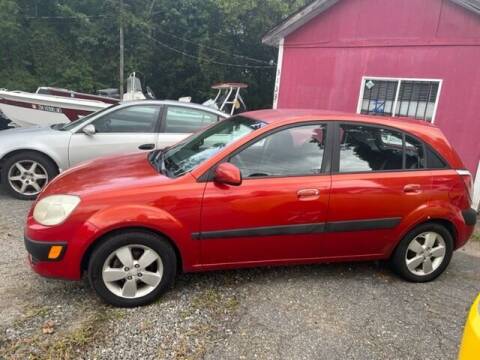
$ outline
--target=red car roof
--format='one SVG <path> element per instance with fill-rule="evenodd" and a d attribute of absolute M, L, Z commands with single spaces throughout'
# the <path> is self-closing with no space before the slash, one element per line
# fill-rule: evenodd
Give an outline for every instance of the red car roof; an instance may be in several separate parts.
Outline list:
<path fill-rule="evenodd" d="M 398 118 L 382 116 L 363 115 L 359 114 L 344 112 L 327 110 L 311 109 L 267 109 L 263 110 L 259 110 L 242 113 L 241 115 L 270 123 L 278 121 L 284 121 L 288 120 L 292 121 L 300 121 L 317 117 L 323 120 L 328 120 L 329 116 L 333 120 L 344 120 L 347 118 L 352 121 L 360 121 L 380 123 L 398 123 L 427 126 L 428 127 L 435 127 L 430 123 L 424 121 L 406 118 Z"/>
<path fill-rule="evenodd" d="M 394 127 L 412 134 L 422 139 L 441 152 L 453 168 L 459 168 L 465 167 L 456 152 L 449 143 L 444 135 L 439 128 L 432 124 L 425 121 L 405 118 L 399 118 L 356 114 L 354 113 L 338 112 L 326 110 L 308 109 L 269 109 L 242 113 L 241 115 L 247 117 L 263 121 L 270 124 L 277 123 L 292 123 L 316 119 L 324 121 L 337 120 L 352 122 L 361 122 L 379 125 Z"/>

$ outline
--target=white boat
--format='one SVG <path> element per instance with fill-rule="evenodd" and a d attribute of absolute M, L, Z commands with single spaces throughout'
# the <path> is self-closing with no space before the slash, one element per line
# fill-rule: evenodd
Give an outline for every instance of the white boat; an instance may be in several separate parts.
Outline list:
<path fill-rule="evenodd" d="M 62 97 L 64 96 L 47 95 L 17 91 L 10 91 L 0 90 L 0 109 L 5 115 L 9 119 L 17 126 L 24 127 L 39 125 L 49 125 L 73 121 L 81 117 L 104 108 L 111 105 L 111 104 L 95 100 L 90 100 Z"/>
<path fill-rule="evenodd" d="M 0 111 L 17 126 L 21 127 L 36 126 L 36 125 L 47 126 L 59 123 L 67 123 L 94 112 L 102 109 L 120 101 L 113 98 L 76 92 L 64 89 L 45 87 L 39 87 L 35 93 L 19 91 L 10 91 L 0 89 Z M 127 91 L 124 96 L 124 100 L 131 100 L 146 99 L 142 91 L 140 82 L 133 72 L 127 80 Z"/>

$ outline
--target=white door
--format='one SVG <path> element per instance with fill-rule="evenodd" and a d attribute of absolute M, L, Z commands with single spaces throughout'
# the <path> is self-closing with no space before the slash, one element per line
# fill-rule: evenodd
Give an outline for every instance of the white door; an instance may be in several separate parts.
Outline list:
<path fill-rule="evenodd" d="M 160 105 L 132 105 L 107 114 L 89 123 L 95 127 L 95 133 L 92 135 L 87 135 L 81 129 L 72 135 L 69 147 L 69 158 L 70 166 L 73 166 L 81 162 L 95 158 L 109 155 L 151 151 L 156 148 L 158 133 L 158 126 L 160 109 Z"/>
<path fill-rule="evenodd" d="M 161 133 L 158 139 L 157 145 L 159 149 L 175 144 L 194 133 L 201 130 L 218 121 L 221 120 L 217 114 L 193 108 L 178 106 L 168 106 L 165 111 L 164 119 L 161 128 Z"/>

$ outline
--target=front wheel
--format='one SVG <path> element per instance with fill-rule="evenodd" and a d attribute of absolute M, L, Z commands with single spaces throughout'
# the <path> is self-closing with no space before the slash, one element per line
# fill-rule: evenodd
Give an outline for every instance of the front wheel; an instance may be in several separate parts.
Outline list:
<path fill-rule="evenodd" d="M 154 301 L 172 285 L 176 274 L 177 261 L 175 252 L 170 244 L 164 239 L 154 234 L 140 231 L 129 231 L 111 236 L 107 239 L 93 252 L 89 262 L 88 275 L 90 283 L 96 292 L 105 302 L 118 307 L 132 307 L 145 305 Z"/>
<path fill-rule="evenodd" d="M 3 185 L 6 191 L 16 198 L 24 200 L 34 200 L 51 179 L 52 179 L 58 174 L 58 170 L 55 164 L 44 155 L 30 151 L 24 151 L 7 158 L 3 163 L 1 177 Z"/>
<path fill-rule="evenodd" d="M 419 226 L 410 231 L 400 242 L 392 256 L 391 260 L 391 264 L 394 271 L 406 280 L 414 282 L 427 282 L 432 280 L 439 276 L 447 267 L 451 259 L 453 251 L 453 239 L 451 234 L 444 226 L 434 223 L 428 223 Z"/>

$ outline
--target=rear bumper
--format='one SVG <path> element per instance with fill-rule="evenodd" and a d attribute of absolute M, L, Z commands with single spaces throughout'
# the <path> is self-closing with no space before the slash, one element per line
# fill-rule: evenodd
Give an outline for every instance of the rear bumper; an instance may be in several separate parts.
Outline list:
<path fill-rule="evenodd" d="M 475 229 L 475 225 L 477 221 L 477 213 L 473 208 L 469 208 L 458 212 L 457 219 L 456 221 L 453 221 L 457 231 L 457 236 L 455 246 L 455 250 L 465 245 L 465 243 L 469 240 Z"/>
<path fill-rule="evenodd" d="M 478 212 L 471 208 L 467 209 L 462 211 L 462 215 L 466 225 L 470 226 L 474 226 L 475 225 L 477 221 L 477 218 Z"/>

